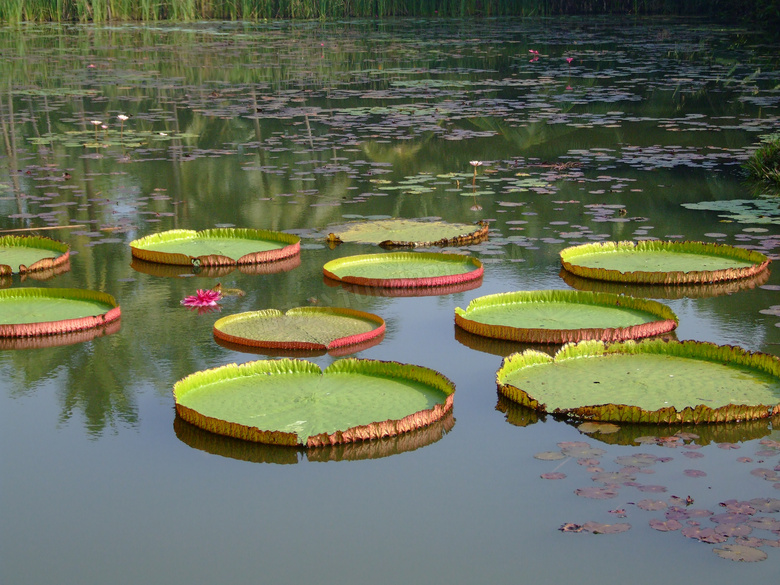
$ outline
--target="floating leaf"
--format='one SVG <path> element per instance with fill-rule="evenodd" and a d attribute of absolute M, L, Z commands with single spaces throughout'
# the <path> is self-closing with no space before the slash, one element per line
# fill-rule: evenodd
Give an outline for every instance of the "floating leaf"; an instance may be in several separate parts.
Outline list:
<path fill-rule="evenodd" d="M 765 255 L 755 251 L 723 245 L 700 242 L 671 242 L 645 240 L 637 242 L 602 242 L 571 247 L 560 251 L 563 268 L 576 275 L 593 279 L 633 283 L 666 284 L 706 283 L 750 277 L 765 271 L 770 261 Z"/>
<path fill-rule="evenodd" d="M 647 340 L 639 343 L 629 342 L 606 345 L 598 340 L 565 345 L 554 357 L 531 349 L 505 358 L 496 379 L 500 394 L 523 405 L 545 412 L 589 420 L 642 423 L 700 423 L 765 418 L 780 412 L 780 359 L 769 354 L 751 353 L 739 348 L 699 342 L 670 342 Z"/>
<path fill-rule="evenodd" d="M 483 272 L 482 263 L 474 257 L 439 253 L 396 252 L 395 253 L 350 256 L 327 262 L 323 268 L 325 276 L 333 280 L 368 287 L 412 288 L 428 288 L 460 284 L 481 279 Z"/>
<path fill-rule="evenodd" d="M 0 337 L 24 337 L 59 334 L 99 327 L 118 320 L 121 314 L 120 308 L 112 296 L 102 292 L 77 289 L 14 288 L 0 291 Z"/>
<path fill-rule="evenodd" d="M 615 534 L 628 531 L 631 527 L 631 525 L 627 523 L 605 524 L 594 522 L 586 522 L 582 527 L 582 531 L 590 532 L 594 534 Z"/>
<path fill-rule="evenodd" d="M 218 228 L 204 231 L 182 230 L 173 230 L 144 237 L 130 242 L 133 257 L 144 261 L 175 265 L 216 266 L 229 266 L 261 263 L 278 261 L 298 255 L 300 251 L 300 238 L 286 233 L 261 230 L 230 228 Z"/>
<path fill-rule="evenodd" d="M 680 530 L 683 526 L 678 520 L 672 519 L 663 521 L 656 519 L 651 519 L 649 522 L 650 527 L 656 530 L 664 532 Z"/>
<path fill-rule="evenodd" d="M 0 236 L 0 276 L 18 273 L 24 274 L 31 272 L 49 271 L 68 264 L 70 253 L 69 245 L 48 238 L 37 236 Z"/>
<path fill-rule="evenodd" d="M 728 544 L 721 548 L 714 548 L 713 552 L 722 558 L 733 561 L 754 562 L 766 560 L 768 555 L 764 552 L 754 547 L 745 546 L 733 544 Z"/>
<path fill-rule="evenodd" d="M 458 326 L 472 333 L 488 337 L 531 343 L 561 343 L 597 339 L 610 342 L 653 336 L 671 332 L 677 325 L 677 317 L 669 308 L 657 302 L 618 295 L 561 290 L 523 291 L 497 294 L 480 297 L 471 301 L 465 310 L 455 307 L 455 321 Z"/>
<path fill-rule="evenodd" d="M 194 373 L 175 384 L 174 391 L 177 413 L 185 420 L 212 432 L 246 440 L 283 445 L 303 444 L 310 447 L 391 436 L 424 426 L 441 418 L 451 410 L 454 387 L 444 376 L 427 368 L 390 362 L 349 359 L 336 361 L 323 371 L 315 364 L 300 360 L 283 359 L 276 361 L 259 361 L 238 365 L 234 364 Z"/>
<path fill-rule="evenodd" d="M 285 313 L 274 309 L 236 314 L 221 318 L 214 325 L 214 336 L 225 341 L 239 345 L 279 349 L 302 350 L 328 350 L 363 344 L 370 341 L 379 342 L 385 330 L 384 320 L 373 314 L 345 308 L 300 307 L 289 310 Z"/>
<path fill-rule="evenodd" d="M 488 223 L 480 222 L 477 226 L 466 224 L 453 224 L 440 221 L 431 221 L 400 219 L 354 222 L 339 226 L 331 227 L 328 242 L 343 242 L 374 243 L 386 248 L 409 247 L 457 246 L 481 242 L 488 238 Z"/>

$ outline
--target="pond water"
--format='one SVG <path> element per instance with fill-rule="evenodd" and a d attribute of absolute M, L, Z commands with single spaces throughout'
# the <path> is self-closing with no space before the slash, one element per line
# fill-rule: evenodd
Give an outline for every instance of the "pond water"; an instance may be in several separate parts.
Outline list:
<path fill-rule="evenodd" d="M 595 19 L 519 20 L 514 19 L 307 23 L 78 26 L 34 25 L 2 29 L 0 228 L 57 228 L 38 232 L 71 244 L 70 270 L 44 281 L 14 276 L 4 286 L 78 287 L 106 291 L 122 305 L 121 329 L 92 339 L 48 348 L 6 344 L 0 353 L 1 579 L 4 584 L 204 583 L 222 580 L 273 583 L 599 583 L 643 582 L 662 565 L 681 582 L 732 583 L 776 579 L 780 565 L 777 526 L 766 520 L 748 536 L 764 539 L 759 562 L 732 562 L 713 553 L 724 547 L 662 530 L 672 518 L 693 529 L 716 526 L 704 511 L 720 514 L 726 501 L 778 497 L 778 421 L 696 428 L 697 438 L 637 443 L 636 437 L 679 431 L 625 427 L 615 434 L 585 436 L 574 425 L 521 410 L 497 398 L 495 375 L 503 357 L 523 346 L 487 341 L 455 329 L 454 309 L 482 295 L 507 291 L 596 286 L 560 273 L 559 250 L 581 242 L 628 239 L 700 240 L 751 247 L 777 259 L 780 242 L 778 196 L 746 183 L 740 166 L 763 135 L 779 130 L 780 47 L 750 31 L 696 21 Z M 222 440 L 175 418 L 172 384 L 196 370 L 265 357 L 215 343 L 211 328 L 217 317 L 235 312 L 309 305 L 348 307 L 378 314 L 388 323 L 385 338 L 357 355 L 436 368 L 455 383 L 454 416 L 431 428 L 393 441 L 309 453 Z M 480 287 L 433 296 L 395 297 L 331 286 L 323 281 L 322 264 L 342 256 L 379 251 L 369 244 L 325 245 L 328 227 L 353 218 L 438 218 L 453 222 L 490 221 L 489 241 L 456 250 L 480 258 L 486 271 Z M 228 273 L 216 278 L 131 262 L 129 241 L 161 230 L 225 226 L 289 231 L 303 237 L 299 266 L 268 274 Z M 675 336 L 777 354 L 780 347 L 780 270 L 755 280 L 731 285 L 651 290 L 681 318 Z M 217 284 L 246 292 L 223 299 L 220 312 L 198 314 L 180 305 L 181 298 Z M 566 533 L 563 524 L 619 524 L 620 534 Z M 324 355 L 309 358 L 323 367 L 338 358 Z M 771 507 L 755 514 L 780 521 Z"/>

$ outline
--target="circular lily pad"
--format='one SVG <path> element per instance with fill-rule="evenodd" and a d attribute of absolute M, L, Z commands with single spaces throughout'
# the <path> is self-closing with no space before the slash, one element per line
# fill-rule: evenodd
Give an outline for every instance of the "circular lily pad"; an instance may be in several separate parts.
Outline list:
<path fill-rule="evenodd" d="M 286 359 L 233 364 L 195 373 L 174 384 L 174 395 L 177 413 L 185 420 L 208 431 L 245 440 L 281 445 L 304 445 L 308 447 L 345 443 L 391 436 L 425 426 L 445 416 L 452 408 L 454 385 L 441 374 L 424 367 L 397 363 L 347 358 L 333 363 L 323 371 L 315 364 L 307 361 Z"/>
<path fill-rule="evenodd" d="M 612 342 L 660 335 L 671 331 L 679 324 L 676 315 L 666 306 L 654 301 L 604 293 L 594 293 L 566 290 L 548 290 L 544 291 L 521 291 L 483 296 L 471 301 L 466 310 L 455 307 L 455 324 L 470 332 L 487 337 L 529 343 L 561 343 L 595 339 Z"/>
<path fill-rule="evenodd" d="M 770 262 L 765 255 L 755 251 L 723 245 L 700 242 L 644 241 L 628 242 L 602 242 L 569 247 L 560 252 L 563 268 L 576 275 L 597 280 L 666 285 L 716 282 L 751 277 L 765 270 Z"/>
<path fill-rule="evenodd" d="M 98 327 L 120 318 L 120 309 L 113 297 L 105 293 L 95 291 L 75 289 L 13 288 L 0 291 L 0 337 L 26 337 L 58 334 Z"/>
<path fill-rule="evenodd" d="M 324 265 L 323 270 L 326 277 L 337 281 L 364 286 L 395 288 L 421 288 L 454 285 L 480 279 L 484 271 L 482 264 L 477 258 L 452 254 L 432 253 L 396 252 L 393 253 L 350 256 L 330 261 Z"/>
<path fill-rule="evenodd" d="M 644 298 L 660 299 L 705 298 L 728 295 L 762 286 L 767 282 L 770 276 L 770 270 L 765 270 L 755 275 L 736 280 L 711 283 L 674 284 L 648 284 L 602 281 L 578 276 L 561 268 L 559 275 L 568 286 L 578 290 L 596 292 L 606 292 Z"/>
<path fill-rule="evenodd" d="M 36 236 L 11 236 L 0 237 L 0 276 L 15 274 L 25 274 L 31 272 L 52 271 L 56 268 L 68 264 L 70 252 L 67 244 L 44 237 Z"/>
<path fill-rule="evenodd" d="M 710 423 L 764 418 L 780 413 L 780 358 L 767 354 L 751 353 L 736 347 L 699 342 L 670 342 L 648 340 L 638 343 L 631 341 L 608 345 L 596 340 L 566 345 L 553 357 L 541 352 L 530 351 L 506 357 L 497 373 L 498 391 L 509 399 L 538 410 L 573 418 L 618 422 L 653 423 Z"/>
<path fill-rule="evenodd" d="M 337 244 L 342 242 L 371 243 L 387 248 L 437 246 L 455 246 L 482 242 L 488 238 L 488 222 L 479 222 L 476 226 L 472 224 L 453 224 L 441 221 L 428 221 L 405 219 L 387 219 L 383 220 L 352 222 L 333 227 L 327 238 L 328 242 Z"/>
<path fill-rule="evenodd" d="M 300 251 L 300 237 L 285 233 L 263 230 L 230 228 L 221 228 L 200 231 L 186 230 L 173 230 L 151 235 L 130 242 L 133 257 L 150 262 L 175 265 L 216 266 L 245 265 L 278 261 L 297 255 Z"/>
<path fill-rule="evenodd" d="M 289 310 L 285 313 L 274 309 L 236 314 L 224 317 L 215 322 L 213 333 L 215 337 L 234 344 L 276 349 L 299 350 L 328 350 L 358 345 L 373 340 L 379 341 L 385 330 L 385 321 L 380 317 L 370 313 L 344 308 L 312 307 L 300 307 Z"/>
<path fill-rule="evenodd" d="M 173 278 L 194 276 L 208 278 L 223 278 L 237 270 L 240 274 L 255 275 L 273 274 L 290 271 L 301 265 L 301 254 L 296 254 L 293 256 L 275 261 L 256 264 L 210 265 L 179 265 L 163 264 L 141 260 L 137 258 L 133 258 L 130 265 L 133 270 L 156 277 L 169 277 Z"/>

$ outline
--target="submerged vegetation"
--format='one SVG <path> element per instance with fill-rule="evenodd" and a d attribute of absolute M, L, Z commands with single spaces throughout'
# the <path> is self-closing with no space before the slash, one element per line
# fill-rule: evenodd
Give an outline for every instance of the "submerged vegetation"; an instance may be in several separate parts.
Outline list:
<path fill-rule="evenodd" d="M 275 18 L 300 19 L 401 16 L 549 16 L 570 14 L 691 15 L 725 19 L 742 18 L 764 23 L 769 26 L 780 21 L 780 8 L 774 0 L 737 0 L 672 2 L 668 0 L 401 0 L 163 0 L 156 2 L 145 0 L 61 0 L 57 2 L 46 0 L 0 0 L 0 21 L 16 22 L 29 21 L 82 21 L 105 22 L 115 20 L 202 20 L 206 19 L 251 20 Z"/>
<path fill-rule="evenodd" d="M 752 178 L 770 182 L 780 185 L 780 133 L 766 137 L 762 146 L 745 162 L 745 167 Z"/>

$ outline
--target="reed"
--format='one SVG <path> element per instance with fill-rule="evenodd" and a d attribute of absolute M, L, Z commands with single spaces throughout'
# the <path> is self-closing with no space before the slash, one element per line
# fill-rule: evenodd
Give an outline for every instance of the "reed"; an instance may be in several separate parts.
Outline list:
<path fill-rule="evenodd" d="M 657 15 L 694 15 L 715 18 L 744 17 L 772 26 L 780 22 L 780 5 L 774 0 L 688 0 L 684 3 L 677 0 L 54 0 L 0 0 L 0 22 L 15 23 L 26 21 L 56 21 L 105 22 L 116 20 L 153 21 L 167 19 L 181 21 L 211 19 L 234 20 L 255 20 L 276 18 L 293 19 L 321 19 L 355 17 L 422 16 L 429 17 L 439 16 L 452 17 L 542 16 L 586 14 Z"/>

